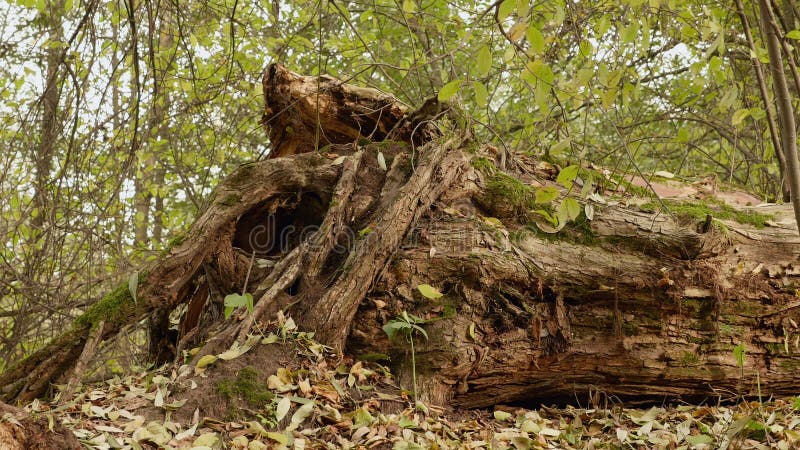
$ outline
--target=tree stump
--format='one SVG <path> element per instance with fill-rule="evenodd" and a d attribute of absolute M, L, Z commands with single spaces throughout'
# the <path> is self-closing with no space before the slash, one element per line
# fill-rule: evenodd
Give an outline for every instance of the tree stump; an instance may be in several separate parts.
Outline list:
<path fill-rule="evenodd" d="M 800 361 L 800 300 L 797 295 L 800 243 L 786 207 L 757 208 L 726 204 L 701 192 L 666 203 L 658 199 L 636 206 L 630 197 L 615 201 L 601 171 L 594 171 L 600 196 L 579 197 L 556 182 L 557 168 L 512 155 L 508 164 L 498 164 L 498 150 L 475 143 L 469 130 L 444 131 L 383 93 L 352 87 L 330 78 L 301 77 L 275 65 L 264 75 L 265 121 L 274 151 L 270 158 L 241 166 L 218 185 L 205 211 L 164 256 L 140 269 L 135 302 L 126 282 L 77 319 L 72 329 L 0 376 L 0 391 L 7 401 L 25 401 L 39 396 L 75 362 L 92 330 L 102 322 L 101 337 L 109 340 L 123 327 L 151 317 L 154 361 L 174 360 L 188 346 L 203 345 L 203 353 L 216 353 L 251 333 L 255 323 L 283 310 L 323 343 L 364 358 L 388 356 L 405 384 L 411 386 L 409 346 L 390 342 L 381 327 L 405 311 L 421 318 L 429 339 L 415 339 L 418 381 L 425 401 L 471 408 L 514 402 L 565 401 L 600 391 L 624 400 L 747 396 L 760 394 L 796 394 Z M 535 190 L 546 186 L 574 199 L 585 211 L 554 235 L 536 213 Z M 222 320 L 223 298 L 246 289 L 256 301 L 252 315 L 240 310 L 229 320 Z M 163 319 L 183 304 L 187 305 L 180 334 L 166 332 Z M 437 287 L 444 296 L 429 300 L 417 288 L 425 283 Z"/>

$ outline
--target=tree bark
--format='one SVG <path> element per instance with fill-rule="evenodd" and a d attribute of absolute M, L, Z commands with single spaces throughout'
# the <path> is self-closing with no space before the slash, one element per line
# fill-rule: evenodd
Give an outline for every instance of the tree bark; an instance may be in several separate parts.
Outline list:
<path fill-rule="evenodd" d="M 375 287 L 369 301 L 356 317 L 348 348 L 356 354 L 382 353 L 388 348 L 410 387 L 407 348 L 390 344 L 379 327 L 403 309 L 432 321 L 425 326 L 430 340 L 417 342 L 417 366 L 427 401 L 461 407 L 485 407 L 496 403 L 570 401 L 596 390 L 627 400 L 673 397 L 692 399 L 757 395 L 756 375 L 760 376 L 761 393 L 793 395 L 796 391 L 800 361 L 800 303 L 792 288 L 798 281 L 797 259 L 800 254 L 800 241 L 790 229 L 746 229 L 732 222 L 728 232 L 695 233 L 695 224 L 678 222 L 670 217 L 609 206 L 597 212 L 590 226 L 597 240 L 590 246 L 541 238 L 528 233 L 507 238 L 516 231 L 466 226 L 456 216 L 421 223 L 427 239 L 399 255 L 384 283 Z M 441 287 L 446 297 L 440 302 L 427 301 L 413 289 L 424 282 Z M 747 353 L 744 368 L 738 367 L 732 349 L 742 343 Z"/>

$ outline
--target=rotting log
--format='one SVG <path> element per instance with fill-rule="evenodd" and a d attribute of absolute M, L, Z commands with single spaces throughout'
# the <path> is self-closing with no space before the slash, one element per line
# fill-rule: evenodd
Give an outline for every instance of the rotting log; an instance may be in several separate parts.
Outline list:
<path fill-rule="evenodd" d="M 794 236 L 793 223 L 763 229 L 711 217 L 691 218 L 665 211 L 653 212 L 594 203 L 594 220 L 583 217 L 554 236 L 537 231 L 528 198 L 514 200 L 494 191 L 498 175 L 503 182 L 519 183 L 531 197 L 533 186 L 554 186 L 555 169 L 544 170 L 525 158 L 513 158 L 506 174 L 490 163 L 498 154 L 492 147 L 471 145 L 469 131 L 439 137 L 437 129 L 380 92 L 356 89 L 329 78 L 301 77 L 275 65 L 265 74 L 266 120 L 275 154 L 285 156 L 243 165 L 221 182 L 205 210 L 186 233 L 160 258 L 141 269 L 135 300 L 125 283 L 78 319 L 72 329 L 0 376 L 0 392 L 9 401 L 25 401 L 39 396 L 74 364 L 94 326 L 103 321 L 102 339 L 110 339 L 124 327 L 151 317 L 152 359 L 169 362 L 190 346 L 203 345 L 202 353 L 216 353 L 253 331 L 255 323 L 283 310 L 327 345 L 358 355 L 389 353 L 403 383 L 410 386 L 407 348 L 389 343 L 381 327 L 404 310 L 427 319 L 428 342 L 417 341 L 419 384 L 425 400 L 461 407 L 481 407 L 499 403 L 570 399 L 585 392 L 598 390 L 624 399 L 753 395 L 757 373 L 762 395 L 796 393 L 800 360 L 800 303 L 795 291 L 800 240 Z M 220 319 L 224 296 L 242 291 L 245 282 L 257 301 L 252 315 L 241 311 L 228 321 Z M 165 318 L 184 303 L 187 308 L 179 336 L 166 332 Z M 446 296 L 434 302 L 415 291 L 422 283 L 438 286 Z M 747 352 L 744 368 L 738 368 L 732 349 L 742 343 Z M 320 133 L 309 123 L 323 123 Z"/>
<path fill-rule="evenodd" d="M 591 224 L 592 238 L 588 245 L 543 238 L 514 224 L 498 229 L 476 217 L 466 218 L 444 214 L 419 225 L 426 236 L 399 255 L 356 318 L 348 349 L 369 356 L 393 347 L 391 355 L 410 387 L 407 348 L 389 344 L 379 326 L 403 310 L 433 320 L 425 326 L 430 339 L 417 341 L 417 369 L 426 401 L 458 407 L 484 407 L 499 403 L 586 402 L 596 391 L 626 401 L 651 401 L 666 398 L 695 400 L 778 394 L 797 395 L 800 378 L 800 302 L 796 290 L 800 277 L 800 244 L 791 221 L 786 228 L 754 228 L 728 220 L 706 233 L 696 233 L 696 221 L 610 206 L 597 211 Z M 446 297 L 436 302 L 425 299 L 413 288 L 425 282 L 441 286 Z M 739 366 L 733 348 L 741 344 L 747 350 L 743 368 Z M 783 206 L 764 209 L 788 217 L 792 209 Z"/>

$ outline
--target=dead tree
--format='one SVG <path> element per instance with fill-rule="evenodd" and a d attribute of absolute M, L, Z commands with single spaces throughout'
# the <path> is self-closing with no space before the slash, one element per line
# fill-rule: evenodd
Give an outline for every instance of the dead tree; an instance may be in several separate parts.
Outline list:
<path fill-rule="evenodd" d="M 565 399 L 596 389 L 623 398 L 729 396 L 754 394 L 757 373 L 762 394 L 796 393 L 800 360 L 800 301 L 796 294 L 800 246 L 793 223 L 763 228 L 723 218 L 748 209 L 710 201 L 703 217 L 675 212 L 655 201 L 656 208 L 629 208 L 579 199 L 593 206 L 593 221 L 583 215 L 554 235 L 540 231 L 530 207 L 534 186 L 554 186 L 554 171 L 522 158 L 512 158 L 505 172 L 494 164 L 498 151 L 475 142 L 468 130 L 440 129 L 433 120 L 448 109 L 439 105 L 433 114 L 413 113 L 386 93 L 349 86 L 331 78 L 303 77 L 273 65 L 264 77 L 265 122 L 275 157 L 242 166 L 220 182 L 206 210 L 163 257 L 141 268 L 135 300 L 125 283 L 77 319 L 72 329 L 0 376 L 0 388 L 6 401 L 25 401 L 39 396 L 77 360 L 90 334 L 110 340 L 121 328 L 151 317 L 152 359 L 168 362 L 189 345 L 204 345 L 203 352 L 217 352 L 252 332 L 254 323 L 283 310 L 324 343 L 358 356 L 388 353 L 405 383 L 409 376 L 407 348 L 389 342 L 381 327 L 404 311 L 424 319 L 429 340 L 418 343 L 416 359 L 424 398 L 435 403 L 477 408 L 501 402 Z M 223 298 L 244 288 L 256 299 L 253 314 L 242 312 L 227 321 L 220 318 Z M 165 324 L 171 311 L 186 304 L 180 335 L 168 333 Z M 422 283 L 438 287 L 444 296 L 431 301 L 416 289 Z M 733 351 L 738 344 L 747 350 L 743 368 L 739 367 Z M 786 208 L 775 207 L 770 225 L 779 225 Z"/>

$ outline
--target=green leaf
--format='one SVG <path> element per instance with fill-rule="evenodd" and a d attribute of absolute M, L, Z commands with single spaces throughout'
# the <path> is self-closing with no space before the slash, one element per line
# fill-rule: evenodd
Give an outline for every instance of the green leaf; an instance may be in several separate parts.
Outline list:
<path fill-rule="evenodd" d="M 238 307 L 243 306 L 247 303 L 245 297 L 239 294 L 228 294 L 224 299 L 224 306 Z"/>
<path fill-rule="evenodd" d="M 444 295 L 440 291 L 428 284 L 421 284 L 417 286 L 417 288 L 421 294 L 427 298 L 432 299 L 437 299 L 442 297 Z"/>
<path fill-rule="evenodd" d="M 397 334 L 401 332 L 406 332 L 407 330 L 411 330 L 411 324 L 407 322 L 400 320 L 394 320 L 390 321 L 382 327 L 383 330 L 387 335 L 390 341 L 395 341 Z"/>
<path fill-rule="evenodd" d="M 459 90 L 462 83 L 462 79 L 456 79 L 444 85 L 441 89 L 438 94 L 438 100 L 441 102 L 445 102 L 455 95 Z"/>
<path fill-rule="evenodd" d="M 417 7 L 416 3 L 412 0 L 404 0 L 402 6 L 403 12 L 408 13 L 406 14 L 411 14 L 417 11 Z"/>
<path fill-rule="evenodd" d="M 295 428 L 303 422 L 313 411 L 315 404 L 312 400 L 311 402 L 305 404 L 298 409 L 292 416 L 290 420 L 292 425 L 294 425 Z"/>
<path fill-rule="evenodd" d="M 264 436 L 284 446 L 288 444 L 288 438 L 285 434 L 276 432 L 266 432 L 265 431 Z"/>
<path fill-rule="evenodd" d="M 737 362 L 738 367 L 743 367 L 746 355 L 746 351 L 744 346 L 743 344 L 739 344 L 734 348 L 733 353 L 734 357 Z"/>
<path fill-rule="evenodd" d="M 526 33 L 526 39 L 529 43 L 533 52 L 538 54 L 542 53 L 545 49 L 545 40 L 541 32 L 537 28 L 533 26 L 529 26 Z"/>
<path fill-rule="evenodd" d="M 527 24 L 523 22 L 519 22 L 514 25 L 508 32 L 508 38 L 515 42 L 519 40 L 525 33 L 527 28 Z"/>
<path fill-rule="evenodd" d="M 477 72 L 479 77 L 483 77 L 487 75 L 491 69 L 492 63 L 492 58 L 491 51 L 489 47 L 484 45 L 478 51 L 476 55 L 476 64 Z"/>
<path fill-rule="evenodd" d="M 417 325 L 412 324 L 411 326 L 412 330 L 418 331 L 418 332 L 422 334 L 425 339 L 427 340 L 428 338 L 427 332 L 421 327 Z"/>
<path fill-rule="evenodd" d="M 733 113 L 731 120 L 732 125 L 736 126 L 740 124 L 746 118 L 751 114 L 750 109 L 746 108 L 742 108 Z"/>
<path fill-rule="evenodd" d="M 246 292 L 245 296 L 246 302 L 246 306 L 249 313 L 252 314 L 254 309 L 254 300 L 252 294 Z"/>
<path fill-rule="evenodd" d="M 567 221 L 575 220 L 579 216 L 582 209 L 579 202 L 573 198 L 568 197 L 563 200 L 559 206 L 559 209 L 564 209 L 565 213 L 565 217 Z"/>
<path fill-rule="evenodd" d="M 707 444 L 714 442 L 714 439 L 710 436 L 703 434 L 697 435 L 690 435 L 686 437 L 686 441 L 690 444 L 694 445 Z"/>
<path fill-rule="evenodd" d="M 218 357 L 214 355 L 204 355 L 196 362 L 196 366 L 199 370 L 200 369 L 204 368 L 212 364 L 217 361 Z"/>
<path fill-rule="evenodd" d="M 364 426 L 368 426 L 372 424 L 376 419 L 364 408 L 360 408 L 355 412 L 354 419 L 353 429 L 357 429 Z"/>
<path fill-rule="evenodd" d="M 526 66 L 527 70 L 531 72 L 537 79 L 549 85 L 552 85 L 555 79 L 555 76 L 552 70 L 548 64 L 542 60 L 536 60 L 529 62 Z"/>
<path fill-rule="evenodd" d="M 578 71 L 577 75 L 574 79 L 574 83 L 579 87 L 588 87 L 590 82 L 595 74 L 595 70 L 588 68 L 583 68 Z"/>
<path fill-rule="evenodd" d="M 413 420 L 410 418 L 404 415 L 403 414 L 398 422 L 398 426 L 402 428 L 413 428 L 418 427 L 418 423 Z"/>
<path fill-rule="evenodd" d="M 527 16 L 529 12 L 530 8 L 530 2 L 527 0 L 516 0 L 516 10 L 518 15 L 523 18 Z"/>
<path fill-rule="evenodd" d="M 219 436 L 215 433 L 205 433 L 196 438 L 192 445 L 195 447 L 217 448 L 221 448 L 222 441 L 221 441 Z"/>
<path fill-rule="evenodd" d="M 623 43 L 629 44 L 633 42 L 636 38 L 638 34 L 638 23 L 635 22 L 622 29 L 621 34 L 620 32 L 620 37 Z"/>
<path fill-rule="evenodd" d="M 498 20 L 502 21 L 509 16 L 516 6 L 516 0 L 506 0 L 498 6 L 497 13 Z"/>
<path fill-rule="evenodd" d="M 795 29 L 787 33 L 786 33 L 785 37 L 790 39 L 799 40 L 800 40 L 800 30 Z"/>
<path fill-rule="evenodd" d="M 252 313 L 253 309 L 253 299 L 252 294 L 248 293 L 243 295 L 234 293 L 227 295 L 224 299 L 225 313 L 225 317 L 227 320 L 235 309 L 242 306 L 246 306 L 249 312 Z"/>
<path fill-rule="evenodd" d="M 548 203 L 555 199 L 559 197 L 559 192 L 557 188 L 550 186 L 552 187 L 546 187 L 540 188 L 535 190 L 534 194 L 535 198 L 535 203 L 541 204 Z"/>
<path fill-rule="evenodd" d="M 569 148 L 571 141 L 571 137 L 562 140 L 552 146 L 549 150 L 549 154 L 552 156 L 557 156 L 566 149 Z"/>
<path fill-rule="evenodd" d="M 480 107 L 486 107 L 488 103 L 488 93 L 487 89 L 484 84 L 478 81 L 474 81 L 473 84 L 474 91 L 476 104 Z"/>
<path fill-rule="evenodd" d="M 495 410 L 493 414 L 495 419 L 498 421 L 505 421 L 509 419 L 512 415 L 513 414 L 500 410 Z"/>
<path fill-rule="evenodd" d="M 573 182 L 578 174 L 579 167 L 576 165 L 570 165 L 560 171 L 557 177 L 556 181 L 568 189 L 572 187 Z"/>
<path fill-rule="evenodd" d="M 688 130 L 686 127 L 682 127 L 678 129 L 677 138 L 677 142 L 682 143 L 688 142 L 690 138 L 690 135 Z"/>
<path fill-rule="evenodd" d="M 558 226 L 559 222 L 558 223 L 558 218 L 552 215 L 547 211 L 542 209 L 538 209 L 540 210 L 534 210 L 534 212 L 540 215 L 547 220 L 550 224 L 554 226 Z M 538 227 L 539 223 L 537 223 Z M 557 231 L 553 231 L 551 232 L 555 232 Z"/>

